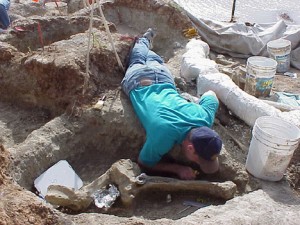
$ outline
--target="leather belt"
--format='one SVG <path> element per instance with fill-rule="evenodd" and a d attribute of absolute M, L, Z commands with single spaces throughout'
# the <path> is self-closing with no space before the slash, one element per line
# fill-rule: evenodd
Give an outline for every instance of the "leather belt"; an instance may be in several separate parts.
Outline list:
<path fill-rule="evenodd" d="M 153 81 L 149 79 L 145 78 L 146 79 L 141 79 L 140 81 L 140 85 L 143 86 L 149 86 L 153 84 Z"/>

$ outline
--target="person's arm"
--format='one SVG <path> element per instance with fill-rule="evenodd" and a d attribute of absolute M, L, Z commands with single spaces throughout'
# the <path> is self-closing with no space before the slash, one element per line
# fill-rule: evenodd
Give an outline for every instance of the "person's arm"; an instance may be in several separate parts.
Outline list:
<path fill-rule="evenodd" d="M 145 165 L 139 160 L 138 159 L 138 163 L 140 167 L 149 172 L 160 172 L 174 174 L 180 179 L 185 180 L 193 180 L 196 178 L 196 174 L 194 170 L 190 167 L 174 163 L 171 163 L 159 162 L 155 165 L 153 167 L 149 167 Z"/>
<path fill-rule="evenodd" d="M 186 166 L 173 162 L 169 162 L 163 161 L 162 157 L 167 154 L 168 154 L 176 142 L 175 140 L 179 139 L 177 129 L 165 129 L 166 127 L 163 122 L 159 127 L 159 129 L 155 129 L 155 132 L 148 132 L 146 140 L 142 149 L 139 154 L 138 161 L 139 166 L 146 172 L 158 174 L 157 173 L 165 173 L 176 175 L 179 179 L 188 180 L 196 179 L 196 175 L 194 171 L 191 167 Z"/>
<path fill-rule="evenodd" d="M 199 104 L 207 113 L 206 121 L 209 123 L 209 126 L 212 126 L 213 122 L 214 122 L 215 116 L 219 106 L 219 101 L 214 91 L 207 91 L 201 96 Z"/>
<path fill-rule="evenodd" d="M 194 96 L 186 92 L 184 92 L 180 94 L 181 96 L 182 97 L 189 102 L 193 102 L 194 103 L 199 104 L 200 98 Z"/>
<path fill-rule="evenodd" d="M 186 92 L 184 92 L 180 94 L 181 96 L 182 97 L 188 101 L 191 102 L 198 104 L 200 104 L 198 103 L 202 100 L 201 99 L 205 98 L 205 96 L 211 95 L 215 97 L 217 102 L 218 102 L 218 99 L 215 93 L 216 92 L 214 92 L 210 90 L 204 93 L 203 94 L 201 97 L 202 98 L 199 98 L 190 94 Z"/>

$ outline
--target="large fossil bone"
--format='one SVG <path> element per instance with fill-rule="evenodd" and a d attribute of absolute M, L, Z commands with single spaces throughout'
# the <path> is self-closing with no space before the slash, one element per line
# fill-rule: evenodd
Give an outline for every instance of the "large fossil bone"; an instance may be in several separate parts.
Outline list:
<path fill-rule="evenodd" d="M 123 204 L 128 206 L 132 204 L 132 202 L 136 195 L 142 191 L 160 189 L 158 190 L 173 191 L 180 191 L 184 190 L 189 191 L 196 191 L 202 194 L 208 194 L 208 195 L 227 200 L 233 198 L 236 191 L 236 186 L 232 181 L 220 182 L 213 182 L 196 180 L 192 181 L 184 181 L 172 178 L 141 175 L 144 177 L 139 176 L 141 172 L 138 165 L 129 160 L 122 159 L 113 164 L 108 171 L 91 183 L 83 187 L 82 189 L 75 191 L 69 188 L 58 185 L 53 185 L 49 186 L 47 194 L 45 197 L 48 202 L 54 205 L 58 205 L 67 207 L 77 211 L 86 209 L 93 201 L 92 193 L 104 188 L 109 184 L 115 184 L 118 188 L 120 193 L 120 197 Z"/>
<path fill-rule="evenodd" d="M 283 104 L 276 103 L 272 103 L 269 101 L 259 99 L 245 92 L 237 86 L 229 76 L 218 71 L 216 63 L 208 58 L 209 50 L 208 44 L 200 40 L 192 39 L 186 46 L 186 52 L 183 56 L 181 66 L 181 75 L 185 80 L 189 81 L 197 79 L 197 95 L 199 96 L 209 90 L 215 91 L 220 101 L 224 103 L 229 110 L 250 126 L 253 127 L 257 118 L 264 116 L 270 116 L 279 117 L 300 127 L 300 111 L 299 107 L 290 107 Z"/>

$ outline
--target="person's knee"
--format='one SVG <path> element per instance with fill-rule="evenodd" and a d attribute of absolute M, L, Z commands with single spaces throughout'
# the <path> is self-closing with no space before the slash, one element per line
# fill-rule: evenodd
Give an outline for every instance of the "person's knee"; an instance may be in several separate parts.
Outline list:
<path fill-rule="evenodd" d="M 157 61 L 158 63 L 163 64 L 164 62 L 162 58 L 157 54 L 154 52 L 150 50 L 149 50 L 148 54 L 147 57 L 148 55 L 148 60 Z"/>

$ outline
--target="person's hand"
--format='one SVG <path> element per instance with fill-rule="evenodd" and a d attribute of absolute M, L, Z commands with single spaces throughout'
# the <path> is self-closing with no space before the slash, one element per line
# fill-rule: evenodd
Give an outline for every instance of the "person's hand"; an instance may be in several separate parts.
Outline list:
<path fill-rule="evenodd" d="M 190 167 L 186 166 L 182 166 L 177 172 L 178 177 L 183 180 L 194 180 L 196 178 L 196 174 L 194 170 Z"/>
<path fill-rule="evenodd" d="M 208 91 L 204 93 L 203 94 L 202 96 L 208 95 L 212 95 L 216 97 L 217 99 L 217 96 L 215 92 L 211 90 Z"/>
<path fill-rule="evenodd" d="M 215 92 L 211 90 L 208 91 L 204 93 L 203 94 L 201 97 L 202 98 L 209 95 L 214 96 L 217 101 L 218 102 L 219 102 L 218 98 Z"/>

